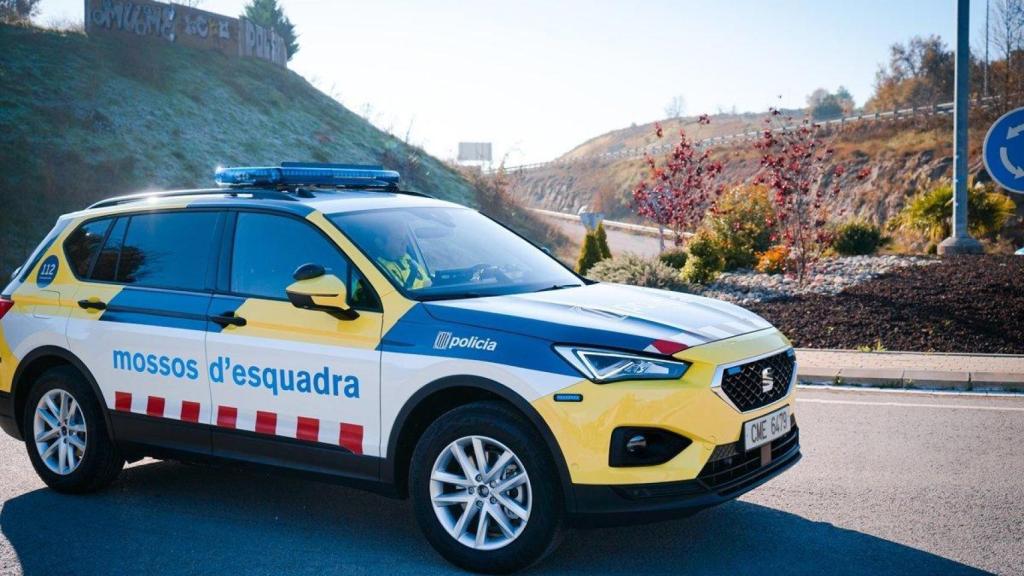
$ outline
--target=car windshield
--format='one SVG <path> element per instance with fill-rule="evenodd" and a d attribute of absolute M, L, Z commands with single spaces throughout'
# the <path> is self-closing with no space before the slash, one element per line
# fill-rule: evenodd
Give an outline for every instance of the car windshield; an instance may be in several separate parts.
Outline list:
<path fill-rule="evenodd" d="M 408 295 L 419 300 L 454 299 L 520 293 L 583 285 L 581 280 L 551 257 L 520 237 L 488 218 L 470 209 L 442 207 L 413 207 L 338 213 L 328 217 L 345 234 L 398 286 Z"/>

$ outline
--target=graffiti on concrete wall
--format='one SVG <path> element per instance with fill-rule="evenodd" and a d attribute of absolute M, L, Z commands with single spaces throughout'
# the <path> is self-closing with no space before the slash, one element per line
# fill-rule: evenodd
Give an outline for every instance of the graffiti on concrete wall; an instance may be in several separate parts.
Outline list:
<path fill-rule="evenodd" d="M 280 35 L 245 18 L 232 18 L 185 6 L 145 0 L 85 0 L 85 21 L 87 34 L 112 34 L 159 38 L 173 43 L 199 48 L 216 50 L 230 56 L 251 57 L 262 59 L 284 67 L 287 63 L 287 45 Z"/>

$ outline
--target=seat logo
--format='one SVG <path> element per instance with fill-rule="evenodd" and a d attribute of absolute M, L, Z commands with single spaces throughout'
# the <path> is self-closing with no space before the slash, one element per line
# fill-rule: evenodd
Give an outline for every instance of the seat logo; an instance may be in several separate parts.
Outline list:
<path fill-rule="evenodd" d="M 761 376 L 762 392 L 766 393 L 771 391 L 774 386 L 774 375 L 772 367 L 767 367 L 762 370 Z"/>
<path fill-rule="evenodd" d="M 450 331 L 439 331 L 436 336 L 433 348 L 439 350 L 448 350 L 456 348 L 481 350 L 490 352 L 495 350 L 497 346 L 497 342 L 489 338 L 480 338 L 476 336 L 462 337 L 453 335 Z"/>

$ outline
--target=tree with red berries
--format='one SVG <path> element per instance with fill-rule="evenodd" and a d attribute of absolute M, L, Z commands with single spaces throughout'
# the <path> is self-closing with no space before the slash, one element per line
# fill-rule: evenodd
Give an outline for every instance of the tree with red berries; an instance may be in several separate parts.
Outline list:
<path fill-rule="evenodd" d="M 704 214 L 721 192 L 723 187 L 717 182 L 722 170 L 721 163 L 712 159 L 710 147 L 699 147 L 680 129 L 678 142 L 660 161 L 646 153 L 644 160 L 647 167 L 647 174 L 633 191 L 633 201 L 637 214 L 653 221 L 661 228 L 668 228 L 676 232 L 676 244 L 682 240 L 682 233 L 696 228 Z M 664 135 L 661 124 L 655 124 L 655 134 L 660 140 Z M 706 114 L 699 118 L 699 124 L 707 124 L 711 121 Z M 661 248 L 664 252 L 663 239 Z"/>
<path fill-rule="evenodd" d="M 754 181 L 769 187 L 776 215 L 774 243 L 786 246 L 790 255 L 786 270 L 795 274 L 799 283 L 804 283 L 809 265 L 818 259 L 831 243 L 832 233 L 829 226 L 831 214 L 840 191 L 839 178 L 844 172 L 843 166 L 833 164 L 834 151 L 830 142 L 823 138 L 821 127 L 805 118 L 799 122 L 773 108 L 765 120 L 765 126 L 754 146 L 761 153 L 760 169 Z"/>

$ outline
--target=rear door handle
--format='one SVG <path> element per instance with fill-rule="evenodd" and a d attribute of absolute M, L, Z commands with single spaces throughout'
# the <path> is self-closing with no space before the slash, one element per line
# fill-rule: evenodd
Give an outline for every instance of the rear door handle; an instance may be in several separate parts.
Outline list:
<path fill-rule="evenodd" d="M 230 325 L 239 327 L 244 326 L 248 323 L 245 318 L 237 316 L 231 310 L 218 315 L 210 315 L 209 320 L 223 327 Z"/>
<path fill-rule="evenodd" d="M 97 298 L 90 298 L 88 299 L 82 299 L 77 302 L 80 307 L 84 309 L 104 310 L 107 308 L 107 304 Z"/>

